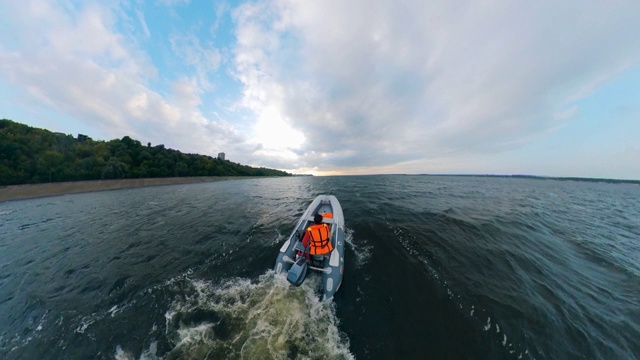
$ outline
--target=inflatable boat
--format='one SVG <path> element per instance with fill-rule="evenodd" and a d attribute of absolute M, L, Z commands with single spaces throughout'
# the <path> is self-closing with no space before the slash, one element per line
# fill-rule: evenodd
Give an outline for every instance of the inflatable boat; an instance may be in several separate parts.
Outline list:
<path fill-rule="evenodd" d="M 332 195 L 320 195 L 311 203 L 298 222 L 292 233 L 280 249 L 274 268 L 276 274 L 286 273 L 288 281 L 295 286 L 300 286 L 310 271 L 319 272 L 321 276 L 322 292 L 323 300 L 331 300 L 341 285 L 344 269 L 344 259 L 345 237 L 344 219 L 342 209 L 336 197 Z M 314 253 L 308 244 L 305 248 L 303 240 L 308 229 L 317 224 L 314 220 L 318 215 L 322 216 L 321 222 L 327 226 L 323 228 L 328 229 L 330 246 L 331 250 L 327 253 L 319 255 Z"/>

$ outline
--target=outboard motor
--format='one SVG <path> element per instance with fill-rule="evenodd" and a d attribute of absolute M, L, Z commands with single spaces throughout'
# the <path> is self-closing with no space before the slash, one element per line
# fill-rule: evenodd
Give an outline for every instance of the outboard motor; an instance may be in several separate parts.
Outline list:
<path fill-rule="evenodd" d="M 288 272 L 287 277 L 288 282 L 297 287 L 299 287 L 304 281 L 306 277 L 308 269 L 308 260 L 302 255 L 292 266 Z"/>

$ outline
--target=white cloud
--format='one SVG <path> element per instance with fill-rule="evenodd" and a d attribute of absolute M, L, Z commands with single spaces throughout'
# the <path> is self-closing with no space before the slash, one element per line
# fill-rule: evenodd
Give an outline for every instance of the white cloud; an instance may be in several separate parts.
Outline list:
<path fill-rule="evenodd" d="M 0 47 L 0 75 L 32 95 L 38 102 L 47 104 L 51 108 L 74 117 L 103 130 L 107 134 L 114 137 L 129 135 L 144 142 L 161 143 L 184 151 L 214 154 L 222 149 L 232 153 L 246 152 L 246 139 L 225 121 L 208 119 L 198 108 L 202 91 L 198 82 L 185 76 L 178 78 L 172 85 L 172 94 L 165 96 L 149 87 L 148 83 L 156 78 L 157 71 L 149 59 L 126 34 L 116 31 L 118 21 L 128 22 L 132 19 L 118 19 L 115 14 L 122 15 L 121 10 L 89 3 L 78 7 L 67 7 L 48 1 L 15 2 L 8 5 L 15 13 L 12 35 L 19 38 L 13 49 L 11 44 Z M 206 73 L 217 69 L 219 58 L 214 49 L 198 47 L 199 42 L 193 42 L 180 50 L 185 50 L 185 61 Z"/>
<path fill-rule="evenodd" d="M 151 35 L 150 31 L 147 25 L 143 12 L 139 10 L 134 11 L 138 20 L 145 36 L 148 39 Z"/>
<path fill-rule="evenodd" d="M 181 5 L 185 5 L 190 3 L 190 0 L 156 0 L 158 3 L 170 6 Z"/>
<path fill-rule="evenodd" d="M 566 120 L 572 118 L 576 114 L 578 110 L 578 105 L 574 105 L 569 108 L 565 110 L 561 110 L 553 114 L 553 118 L 556 120 Z"/>
<path fill-rule="evenodd" d="M 284 103 L 288 94 L 284 94 L 281 85 L 277 83 L 277 74 L 272 73 L 276 67 L 269 67 L 269 61 L 280 56 L 279 37 L 278 30 L 271 27 L 273 13 L 269 11 L 269 7 L 262 4 L 247 3 L 239 7 L 234 13 L 234 18 L 238 25 L 237 30 L 237 46 L 234 51 L 235 71 L 234 75 L 244 86 L 240 105 L 252 111 L 257 121 L 252 128 L 251 140 L 259 145 L 253 152 L 253 161 L 262 158 L 261 162 L 280 168 L 293 169 L 299 165 L 295 162 L 299 156 L 295 152 L 305 140 L 305 135 L 291 127 L 292 120 L 282 112 Z"/>
<path fill-rule="evenodd" d="M 253 128 L 255 136 L 254 139 L 257 143 L 261 144 L 263 148 L 276 151 L 276 154 L 280 152 L 285 153 L 287 157 L 292 158 L 296 157 L 289 149 L 299 148 L 301 144 L 305 141 L 305 136 L 301 133 L 291 128 L 274 105 L 263 109 L 259 115 L 256 123 Z"/>
<path fill-rule="evenodd" d="M 577 2 L 546 2 L 526 3 L 457 1 L 453 2 L 391 1 L 284 1 L 245 4 L 236 11 L 238 46 L 235 54 L 237 77 L 245 85 L 244 105 L 258 115 L 263 109 L 275 107 L 290 126 L 310 136 L 299 152 L 301 166 L 316 165 L 320 171 L 353 169 L 356 165 L 377 173 L 390 165 L 419 162 L 430 172 L 430 160 L 446 159 L 454 154 L 498 152 L 519 147 L 548 133 L 575 112 L 573 103 L 616 76 L 629 66 L 637 66 L 640 54 L 639 24 L 634 17 L 640 9 L 640 3 L 632 1 L 583 5 Z"/>
<path fill-rule="evenodd" d="M 631 0 L 585 5 L 577 1 L 528 3 L 496 1 L 309 1 L 287 0 L 248 2 L 231 9 L 227 3 L 216 3 L 206 20 L 199 19 L 188 29 L 176 23 L 166 28 L 158 27 L 140 3 L 117 3 L 17 0 L 2 2 L 0 31 L 0 79 L 29 94 L 34 102 L 99 128 L 115 138 L 126 135 L 192 152 L 235 154 L 232 159 L 250 164 L 319 173 L 424 172 L 445 172 L 452 166 L 480 169 L 485 165 L 501 168 L 494 156 L 535 143 L 581 119 L 583 101 L 623 73 L 640 65 L 640 27 L 635 15 L 640 13 L 640 2 Z M 226 72 L 241 86 L 241 94 L 230 93 L 220 83 Z M 159 45 L 148 53 L 141 47 L 167 33 L 169 49 Z M 230 11 L 235 29 L 235 44 L 229 46 L 224 36 Z M 185 1 L 166 1 L 162 4 L 196 6 Z M 176 9 L 165 10 L 175 19 L 181 13 Z M 632 150 L 623 157 L 635 162 Z M 156 52 L 172 51 L 165 59 Z M 201 35 L 212 32 L 211 39 Z"/>
<path fill-rule="evenodd" d="M 197 82 L 193 80 L 186 77 L 181 77 L 172 84 L 173 95 L 177 103 L 181 104 L 185 107 L 190 108 L 195 108 L 201 105 L 201 100 L 200 96 L 203 91 L 198 87 Z"/>
<path fill-rule="evenodd" d="M 182 60 L 184 64 L 195 68 L 199 85 L 209 90 L 212 86 L 209 77 L 213 72 L 217 70 L 221 62 L 221 56 L 219 50 L 214 47 L 209 41 L 203 45 L 198 37 L 191 33 L 187 34 L 174 34 L 169 39 L 172 49 Z"/>

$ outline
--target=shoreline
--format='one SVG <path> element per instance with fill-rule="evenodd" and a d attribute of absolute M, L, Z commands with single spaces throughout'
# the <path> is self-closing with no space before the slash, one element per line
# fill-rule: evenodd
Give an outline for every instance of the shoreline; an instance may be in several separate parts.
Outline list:
<path fill-rule="evenodd" d="M 215 176 L 211 177 L 188 177 L 154 178 L 121 179 L 109 180 L 97 180 L 66 182 L 17 185 L 12 185 L 0 187 L 0 202 L 29 199 L 62 195 L 101 191 L 153 186 L 198 183 L 233 180 L 263 178 L 264 177 L 242 176 Z"/>

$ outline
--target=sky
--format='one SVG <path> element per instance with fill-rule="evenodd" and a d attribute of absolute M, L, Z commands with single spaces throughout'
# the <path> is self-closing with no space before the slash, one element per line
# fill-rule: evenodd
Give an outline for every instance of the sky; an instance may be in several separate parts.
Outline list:
<path fill-rule="evenodd" d="M 0 117 L 62 133 L 87 134 L 98 141 L 126 137 L 187 152 L 215 156 L 222 151 L 231 162 L 314 175 L 402 174 L 516 174 L 627 179 L 640 178 L 640 0 L 503 1 L 499 0 L 444 1 L 382 0 L 325 1 L 281 0 L 252 2 L 177 0 L 134 1 L 4 0 L 0 2 Z"/>

